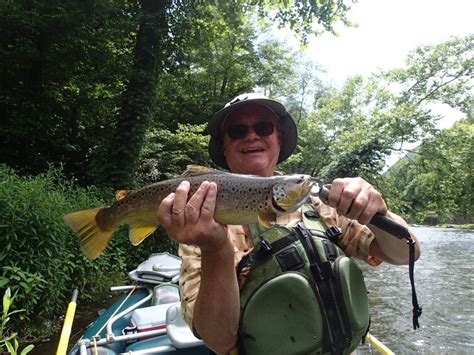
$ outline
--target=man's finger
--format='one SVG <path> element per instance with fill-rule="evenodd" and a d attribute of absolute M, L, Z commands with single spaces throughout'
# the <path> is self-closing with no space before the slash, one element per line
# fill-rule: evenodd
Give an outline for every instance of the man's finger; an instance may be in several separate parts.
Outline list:
<path fill-rule="evenodd" d="M 366 190 L 361 189 L 358 193 L 353 200 L 351 205 L 350 205 L 347 213 L 347 217 L 357 220 L 361 214 L 365 211 L 369 204 L 369 198 L 370 192 Z"/>
<path fill-rule="evenodd" d="M 170 193 L 168 196 L 163 199 L 158 208 L 157 213 L 157 217 L 161 225 L 165 228 L 169 228 L 172 224 L 172 216 L 171 218 L 172 209 L 175 197 L 175 193 Z"/>
<path fill-rule="evenodd" d="M 214 182 L 210 182 L 207 192 L 207 193 L 203 202 L 201 210 L 201 218 L 207 220 L 213 219 L 216 205 L 217 193 L 217 186 Z"/>
<path fill-rule="evenodd" d="M 187 202 L 188 195 L 190 187 L 189 181 L 182 181 L 179 185 L 176 190 L 174 201 L 172 209 L 172 221 L 173 225 L 178 226 L 183 226 L 185 223 L 185 218 L 184 209 Z"/>
<path fill-rule="evenodd" d="M 342 181 L 342 179 L 336 179 L 331 183 L 331 187 L 330 192 L 328 198 L 328 202 L 331 207 L 336 207 L 338 204 L 340 200 L 344 185 Z"/>
<path fill-rule="evenodd" d="M 192 224 L 196 223 L 200 216 L 201 212 L 201 207 L 204 201 L 209 185 L 209 181 L 203 181 L 197 191 L 193 195 L 189 200 L 185 207 L 185 213 L 186 223 L 192 223 Z"/>
<path fill-rule="evenodd" d="M 353 204 L 356 200 L 358 195 L 360 192 L 360 188 L 356 185 L 347 185 L 342 192 L 340 200 L 337 206 L 337 209 L 338 213 L 347 216 L 352 208 Z"/>

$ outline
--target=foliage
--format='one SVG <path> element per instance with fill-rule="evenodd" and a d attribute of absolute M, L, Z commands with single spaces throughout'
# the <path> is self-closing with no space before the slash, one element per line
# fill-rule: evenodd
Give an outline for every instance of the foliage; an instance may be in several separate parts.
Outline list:
<path fill-rule="evenodd" d="M 291 27 L 300 34 L 332 30 L 332 24 L 340 20 L 345 22 L 345 14 L 349 8 L 342 0 L 328 1 L 323 4 L 305 1 L 279 2 L 241 0 L 230 2 L 128 0 L 63 2 L 56 0 L 45 2 L 36 1 L 3 1 L 0 6 L 0 28 L 4 34 L 0 42 L 0 115 L 3 121 L 0 130 L 1 162 L 24 173 L 39 173 L 47 170 L 49 163 L 63 163 L 65 175 L 76 178 L 81 185 L 98 184 L 109 186 L 113 184 L 122 188 L 133 183 L 133 173 L 140 163 L 136 161 L 145 145 L 149 129 L 176 129 L 178 123 L 202 124 L 219 107 L 231 97 L 259 86 L 277 88 L 276 78 L 287 78 L 292 65 L 286 65 L 287 55 L 279 43 L 269 40 L 257 45 L 253 41 L 261 35 L 257 27 L 257 18 Z"/>
<path fill-rule="evenodd" d="M 474 62 L 474 34 L 460 38 L 454 37 L 445 42 L 433 45 L 420 46 L 409 54 L 405 68 L 400 68 L 390 71 L 385 75 L 388 81 L 401 86 L 402 93 L 399 97 L 399 102 L 421 105 L 428 103 L 444 103 L 468 115 L 472 109 L 472 98 Z"/>
<path fill-rule="evenodd" d="M 456 221 L 460 223 L 467 223 L 472 222 L 474 215 L 473 187 L 474 181 L 473 177 L 474 145 L 474 124 L 466 120 L 457 121 L 451 128 L 442 131 L 431 138 L 424 141 L 416 152 L 407 157 L 390 169 L 387 179 L 390 184 L 395 187 L 395 200 L 404 201 L 401 212 L 417 223 L 443 223 Z"/>
<path fill-rule="evenodd" d="M 2 235 L 0 243 L 0 261 L 3 266 L 0 276 L 1 288 L 10 287 L 17 295 L 16 300 L 18 307 L 26 310 L 12 325 L 27 324 L 35 324 L 37 328 L 48 331 L 49 327 L 55 324 L 54 317 L 61 313 L 69 296 L 67 290 L 79 288 L 83 300 L 91 299 L 104 290 L 107 285 L 104 281 L 112 282 L 125 275 L 151 253 L 163 250 L 174 251 L 175 247 L 167 239 L 161 240 L 150 238 L 137 248 L 132 247 L 126 235 L 126 229 L 122 228 L 115 236 L 103 255 L 93 262 L 86 259 L 80 250 L 77 238 L 62 220 L 62 216 L 73 211 L 110 204 L 103 196 L 113 196 L 110 190 L 100 190 L 91 187 L 86 189 L 78 188 L 62 177 L 56 168 L 35 177 L 20 177 L 4 166 L 0 166 L 0 215 Z"/>
<path fill-rule="evenodd" d="M 381 187 L 386 186 L 380 173 L 384 170 L 385 159 L 393 150 L 402 150 L 405 143 L 414 143 L 435 134 L 434 126 L 439 116 L 433 113 L 430 104 L 442 102 L 458 109 L 467 108 L 473 85 L 472 76 L 472 35 L 465 38 L 456 38 L 439 45 L 420 47 L 410 55 L 407 67 L 379 74 L 367 79 L 356 77 L 348 79 L 341 89 L 330 89 L 316 92 L 317 98 L 315 110 L 307 115 L 300 121 L 300 136 L 297 154 L 281 167 L 287 171 L 308 173 L 329 181 L 336 177 L 347 176 L 361 176 Z M 468 117 L 473 114 L 467 112 Z"/>
<path fill-rule="evenodd" d="M 11 320 L 11 316 L 16 313 L 19 313 L 24 311 L 23 309 L 11 310 L 16 293 L 12 297 L 11 293 L 11 289 L 7 288 L 3 295 L 2 311 L 2 315 L 0 327 L 0 350 L 3 354 L 6 348 L 9 354 L 17 355 L 19 346 L 18 339 L 18 334 L 14 332 L 9 331 L 7 323 Z M 34 345 L 30 344 L 23 349 L 20 354 L 25 355 L 34 349 Z"/>
<path fill-rule="evenodd" d="M 289 26 L 295 33 L 299 34 L 304 42 L 308 34 L 312 33 L 317 34 L 325 31 L 334 32 L 333 24 L 340 21 L 347 25 L 351 24 L 346 17 L 346 13 L 350 8 L 347 2 L 342 0 L 318 2 L 309 0 L 297 0 L 293 1 L 281 0 L 276 1 L 260 0 L 258 2 L 260 14 L 271 21 L 277 21 L 280 27 L 285 27 Z"/>
<path fill-rule="evenodd" d="M 1 163 L 5 163 L 24 173 L 39 173 L 47 170 L 49 163 L 63 163 L 66 175 L 73 175 L 82 182 L 90 182 L 88 170 L 83 168 L 92 159 L 91 155 L 104 139 L 110 139 L 111 129 L 114 125 L 116 108 L 128 74 L 132 45 L 136 32 L 136 20 L 134 15 L 137 11 L 134 1 L 119 0 L 105 1 L 32 1 L 1 1 L 0 6 L 0 29 L 3 34 L 0 39 L 0 115 L 2 122 L 0 129 L 0 139 Z"/>
<path fill-rule="evenodd" d="M 139 19 L 139 25 L 136 42 L 134 49 L 133 65 L 125 89 L 121 97 L 121 103 L 112 139 L 106 146 L 105 154 L 98 162 L 101 168 L 97 177 L 98 183 L 116 188 L 128 188 L 133 187 L 135 170 L 138 164 L 138 159 L 142 148 L 145 142 L 145 135 L 149 125 L 156 94 L 157 81 L 159 80 L 166 57 L 166 53 L 169 31 L 166 15 L 167 8 L 171 5 L 171 1 L 140 0 L 141 8 Z"/>
<path fill-rule="evenodd" d="M 207 148 L 209 137 L 204 134 L 205 125 L 182 125 L 181 123 L 175 133 L 165 129 L 161 130 L 154 130 L 149 133 L 147 139 L 148 143 L 142 152 L 141 165 L 137 175 L 141 185 L 148 184 L 175 177 L 181 174 L 185 171 L 187 165 L 197 165 L 208 166 L 212 164 L 207 156 Z M 156 152 L 163 152 L 157 155 Z"/>

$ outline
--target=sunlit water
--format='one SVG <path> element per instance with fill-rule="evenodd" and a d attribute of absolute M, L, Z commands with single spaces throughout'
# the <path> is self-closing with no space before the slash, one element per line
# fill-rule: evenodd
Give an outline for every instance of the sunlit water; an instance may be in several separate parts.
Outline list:
<path fill-rule="evenodd" d="M 474 278 L 473 274 L 474 230 L 445 229 L 439 228 L 418 227 L 414 230 L 421 244 L 422 255 L 415 265 L 415 281 L 419 304 L 423 309 L 423 313 L 419 320 L 420 328 L 413 331 L 412 318 L 411 292 L 407 266 L 397 266 L 383 264 L 375 268 L 366 265 L 362 265 L 369 294 L 372 321 L 371 333 L 396 353 L 421 353 L 446 354 L 459 353 L 474 354 Z M 366 347 L 361 353 L 370 352 Z"/>

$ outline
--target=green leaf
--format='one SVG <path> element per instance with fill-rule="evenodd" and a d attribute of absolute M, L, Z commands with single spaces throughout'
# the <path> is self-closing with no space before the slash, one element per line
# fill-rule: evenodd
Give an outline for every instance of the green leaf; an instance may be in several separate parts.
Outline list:
<path fill-rule="evenodd" d="M 3 312 L 4 314 L 8 314 L 9 309 L 11 304 L 11 292 L 10 288 L 7 288 L 3 297 Z"/>
<path fill-rule="evenodd" d="M 32 344 L 31 344 L 27 346 L 23 349 L 22 348 L 21 355 L 25 355 L 32 351 L 34 349 L 34 345 Z"/>
<path fill-rule="evenodd" d="M 6 341 L 5 344 L 9 353 L 12 355 L 16 355 L 16 352 L 14 348 L 9 341 Z"/>

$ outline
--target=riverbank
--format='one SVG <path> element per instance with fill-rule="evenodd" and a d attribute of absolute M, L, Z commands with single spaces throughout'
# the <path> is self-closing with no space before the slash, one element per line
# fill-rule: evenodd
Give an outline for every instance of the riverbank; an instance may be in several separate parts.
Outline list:
<path fill-rule="evenodd" d="M 440 224 L 435 227 L 444 228 L 463 229 L 474 229 L 474 224 L 470 223 L 472 224 Z"/>
<path fill-rule="evenodd" d="M 438 224 L 433 226 L 429 225 L 411 224 L 412 227 L 421 227 L 438 228 L 442 228 L 459 229 L 463 229 L 474 230 L 474 224 L 470 223 L 471 224 Z"/>

